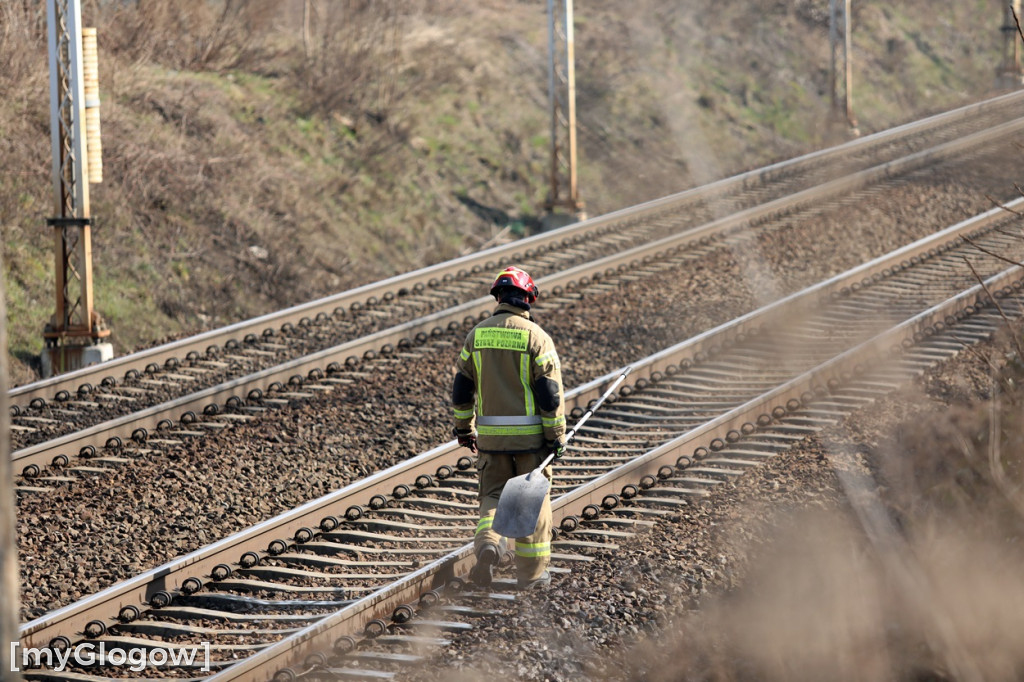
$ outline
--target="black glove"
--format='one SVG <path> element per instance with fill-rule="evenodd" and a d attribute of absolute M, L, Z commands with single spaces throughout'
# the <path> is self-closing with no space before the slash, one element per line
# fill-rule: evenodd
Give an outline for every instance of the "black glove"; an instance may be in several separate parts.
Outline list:
<path fill-rule="evenodd" d="M 475 431 L 471 429 L 463 429 L 453 428 L 453 434 L 456 438 L 460 446 L 470 449 L 472 453 L 477 453 L 477 437 Z"/>
<path fill-rule="evenodd" d="M 554 454 L 554 459 L 557 460 L 564 456 L 567 448 L 567 445 L 564 439 L 560 438 L 553 441 L 546 441 L 547 448 Z"/>

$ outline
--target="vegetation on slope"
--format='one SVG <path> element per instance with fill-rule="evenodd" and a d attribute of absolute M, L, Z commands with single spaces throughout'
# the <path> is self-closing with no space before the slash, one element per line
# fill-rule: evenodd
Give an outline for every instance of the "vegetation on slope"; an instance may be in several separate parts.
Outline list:
<path fill-rule="evenodd" d="M 104 182 L 91 188 L 96 306 L 113 330 L 117 353 L 246 318 L 478 249 L 497 237 L 536 231 L 548 183 L 547 4 L 536 0 L 312 0 L 308 33 L 303 31 L 303 0 L 128 2 L 84 1 L 84 23 L 99 28 Z M 605 213 L 846 139 L 850 131 L 829 122 L 827 3 L 814 0 L 637 0 L 576 2 L 575 36 L 581 191 L 589 216 Z M 53 311 L 52 199 L 45 13 L 38 3 L 20 0 L 0 4 L 0 54 L 7 66 L 0 74 L 0 143 L 5 163 L 0 171 L 0 214 L 12 373 L 16 384 L 33 379 L 43 326 Z M 854 3 L 854 101 L 861 131 L 870 132 L 991 95 L 1001 50 L 1002 5 L 992 0 L 951 3 L 865 1 Z"/>

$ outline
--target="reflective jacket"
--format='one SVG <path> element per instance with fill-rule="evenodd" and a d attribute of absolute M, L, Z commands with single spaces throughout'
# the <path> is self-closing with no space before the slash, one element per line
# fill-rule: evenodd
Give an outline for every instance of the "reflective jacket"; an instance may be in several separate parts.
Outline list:
<path fill-rule="evenodd" d="M 550 336 L 534 322 L 528 312 L 503 302 L 491 317 L 481 322 L 468 334 L 457 362 L 452 395 L 456 429 L 476 429 L 479 451 L 487 453 L 513 453 L 537 451 L 547 442 L 563 438 L 566 429 L 560 363 Z"/>

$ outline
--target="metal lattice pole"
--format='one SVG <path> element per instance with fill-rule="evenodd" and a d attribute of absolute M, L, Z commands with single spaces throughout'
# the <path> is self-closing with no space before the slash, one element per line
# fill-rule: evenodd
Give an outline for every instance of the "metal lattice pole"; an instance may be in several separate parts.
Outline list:
<path fill-rule="evenodd" d="M 51 97 L 51 123 L 52 169 L 55 212 L 48 222 L 54 232 L 56 298 L 55 313 L 44 331 L 46 345 L 44 367 L 49 362 L 53 375 L 76 367 L 80 349 L 93 344 L 109 334 L 93 305 L 90 207 L 89 202 L 85 83 L 83 71 L 83 49 L 80 0 L 47 0 Z M 99 169 L 98 157 L 94 166 Z"/>
<path fill-rule="evenodd" d="M 550 186 L 545 208 L 550 211 L 556 208 L 565 208 L 574 213 L 582 212 L 583 204 L 579 197 L 577 182 L 577 154 L 574 55 L 573 16 L 572 0 L 548 0 L 549 38 L 549 88 L 551 149 Z"/>

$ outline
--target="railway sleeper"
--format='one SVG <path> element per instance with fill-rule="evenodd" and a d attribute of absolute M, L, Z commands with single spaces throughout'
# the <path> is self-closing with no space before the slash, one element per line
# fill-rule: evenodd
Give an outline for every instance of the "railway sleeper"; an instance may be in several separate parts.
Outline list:
<path fill-rule="evenodd" d="M 602 517 L 593 520 L 583 519 L 580 528 L 586 528 L 593 525 L 602 526 L 615 526 L 633 528 L 639 527 L 647 529 L 651 528 L 657 524 L 652 521 L 637 519 L 631 519 L 608 517 Z"/>
<path fill-rule="evenodd" d="M 335 530 L 321 534 L 322 539 L 341 542 L 386 542 L 398 544 L 439 543 L 451 545 L 462 544 L 460 538 L 425 537 L 389 535 L 356 530 Z"/>
<path fill-rule="evenodd" d="M 468 523 L 472 523 L 474 527 L 478 520 L 476 514 L 466 515 L 456 515 L 439 513 L 425 510 L 406 508 L 383 508 L 372 512 L 376 515 L 399 515 L 405 517 L 441 521 L 454 521 L 463 520 Z"/>
<path fill-rule="evenodd" d="M 421 635 L 399 634 L 391 634 L 378 637 L 374 640 L 377 644 L 392 645 L 403 645 L 417 647 L 417 648 L 426 646 L 443 647 L 452 644 L 453 640 L 443 638 Z M 399 628 L 414 627 L 419 624 L 414 621 L 408 624 L 395 626 Z"/>
<path fill-rule="evenodd" d="M 634 537 L 637 533 L 626 531 L 619 531 L 586 527 L 581 526 L 572 531 L 572 537 L 595 537 L 623 540 Z"/>
<path fill-rule="evenodd" d="M 150 613 L 151 618 L 176 618 L 182 620 L 211 620 L 229 622 L 258 622 L 262 621 L 284 623 L 304 623 L 320 619 L 323 614 L 309 614 L 305 613 L 291 614 L 256 614 L 249 612 L 230 611 L 184 606 L 175 603 Z M 183 600 L 180 596 L 175 602 Z"/>
<path fill-rule="evenodd" d="M 221 637 L 236 636 L 267 635 L 286 635 L 299 631 L 302 627 L 266 628 L 227 628 L 223 629 L 151 620 L 137 620 L 126 624 L 118 623 L 116 627 L 117 631 L 151 636 L 174 637 L 196 635 Z"/>
<path fill-rule="evenodd" d="M 670 477 L 659 482 L 661 483 L 679 485 L 689 488 L 694 485 L 698 491 L 702 487 L 707 487 L 712 488 L 721 484 L 722 480 L 714 478 L 700 478 L 692 476 L 682 476 L 678 477 Z M 651 488 L 645 492 L 652 492 L 660 489 L 656 488 Z"/>
<path fill-rule="evenodd" d="M 65 471 L 83 474 L 108 474 L 113 471 L 113 467 L 99 466 L 100 467 L 92 466 L 75 466 L 66 468 Z"/>
<path fill-rule="evenodd" d="M 439 508 L 466 511 L 475 511 L 479 508 L 477 504 L 464 503 L 442 500 L 430 500 L 422 498 L 411 498 L 407 497 L 400 500 L 403 506 L 434 508 Z"/>
<path fill-rule="evenodd" d="M 803 433 L 786 432 L 786 433 L 775 431 L 773 427 L 773 431 L 757 432 L 748 436 L 744 440 L 748 443 L 755 443 L 759 446 L 769 446 L 784 450 L 806 437 Z"/>
<path fill-rule="evenodd" d="M 259 580 L 229 578 L 216 582 L 217 589 L 224 590 L 235 590 L 243 592 L 259 592 L 297 594 L 334 594 L 343 596 L 358 591 L 359 588 L 350 587 L 316 586 L 303 586 L 291 585 Z"/>
<path fill-rule="evenodd" d="M 185 439 L 198 438 L 207 435 L 206 433 L 200 431 L 190 430 L 174 430 L 166 432 L 169 435 Z M 151 440 L 146 442 L 155 442 Z M 178 443 L 183 442 L 179 440 Z"/>
<path fill-rule="evenodd" d="M 467 497 L 476 497 L 476 491 L 467 487 L 440 487 L 436 486 L 431 487 L 419 488 L 414 488 L 411 493 L 419 499 L 433 500 L 439 498 L 459 499 Z"/>
<path fill-rule="evenodd" d="M 20 422 L 27 422 L 31 424 L 50 425 L 59 424 L 60 420 L 44 417 L 22 415 L 12 418 Z"/>
<path fill-rule="evenodd" d="M 651 500 L 679 500 L 688 499 L 694 497 L 703 497 L 708 495 L 709 493 L 706 487 L 712 487 L 722 481 L 714 479 L 708 479 L 713 482 L 710 484 L 704 483 L 699 487 L 673 487 L 669 486 L 650 488 L 643 491 L 642 495 L 631 498 L 625 506 L 629 506 L 635 503 L 646 503 Z"/>
<path fill-rule="evenodd" d="M 725 480 L 731 480 L 744 474 L 746 470 L 736 469 L 720 468 L 713 466 L 703 466 L 706 464 L 714 464 L 715 460 L 702 460 L 702 466 L 693 466 L 686 469 L 687 473 L 694 474 L 699 474 L 718 479 Z M 733 460 L 737 464 L 741 464 L 745 466 L 756 466 L 756 463 L 743 463 Z M 648 493 L 657 489 L 649 489 Z"/>
<path fill-rule="evenodd" d="M 616 466 L 622 463 L 634 459 L 630 453 L 619 457 L 599 455 L 587 455 L 575 456 L 568 454 L 559 459 L 558 464 L 565 467 L 571 467 L 574 465 L 581 465 L 602 468 L 609 466 Z M 570 446 L 569 452 L 571 453 L 577 448 Z M 635 451 L 645 451 L 645 449 L 637 447 Z"/>
<path fill-rule="evenodd" d="M 516 595 L 512 593 L 516 590 L 516 584 L 515 580 L 499 577 L 495 577 L 492 583 L 492 590 L 499 588 L 504 588 L 504 591 L 488 591 L 486 592 L 473 590 L 460 594 L 460 599 L 468 601 L 479 602 L 491 602 L 495 601 L 504 602 L 512 602 L 516 601 Z"/>
<path fill-rule="evenodd" d="M 234 575 L 251 576 L 270 579 L 278 578 L 282 579 L 325 580 L 329 581 L 348 580 L 370 580 L 391 579 L 407 573 L 407 571 L 395 574 L 381 573 L 331 573 L 316 571 L 310 571 L 292 568 L 285 566 L 260 565 L 245 569 L 239 569 Z M 361 566 L 379 566 L 376 562 L 369 564 L 365 562 Z"/>
<path fill-rule="evenodd" d="M 71 476 L 66 476 L 54 475 L 52 476 L 40 476 L 33 479 L 33 482 L 41 482 L 57 484 L 57 485 L 65 483 L 73 483 L 79 481 L 79 478 Z"/>
<path fill-rule="evenodd" d="M 577 540 L 570 538 L 560 538 L 552 542 L 552 552 L 556 549 L 562 550 L 567 549 L 583 550 L 592 549 L 599 549 L 603 550 L 610 549 L 619 549 L 618 545 L 614 543 L 606 543 L 581 540 Z"/>
<path fill-rule="evenodd" d="M 389 663 L 399 663 L 407 665 L 411 665 L 417 663 L 421 663 L 425 660 L 424 656 L 415 654 L 357 649 L 356 651 L 346 655 L 346 659 L 361 663 L 372 662 L 380 663 L 384 662 Z"/>
<path fill-rule="evenodd" d="M 317 551 L 323 551 L 327 553 L 345 553 L 357 555 L 366 554 L 380 554 L 384 553 L 408 555 L 435 555 L 447 553 L 449 550 L 445 548 L 423 548 L 419 549 L 399 548 L 381 548 L 369 546 L 322 542 L 311 542 L 303 544 L 302 548 Z"/>
<path fill-rule="evenodd" d="M 347 522 L 362 527 L 401 531 L 420 532 L 427 530 L 433 532 L 454 532 L 473 533 L 476 526 L 475 522 L 462 525 L 433 525 L 427 526 L 386 519 L 380 519 L 364 516 L 357 520 Z"/>
<path fill-rule="evenodd" d="M 284 399 L 284 404 L 288 404 L 292 401 L 304 401 L 313 398 L 313 393 L 309 393 L 297 391 L 287 391 L 275 394 Z M 273 404 L 279 404 L 278 399 L 268 398 L 264 398 L 263 401 Z M 310 388 L 313 386 L 303 386 L 303 388 Z"/>
<path fill-rule="evenodd" d="M 242 620 L 264 620 L 277 619 L 281 612 L 298 611 L 297 618 L 307 620 L 316 620 L 330 612 L 350 605 L 354 600 L 350 599 L 338 600 L 293 599 L 287 600 L 268 600 L 246 595 L 240 595 L 223 592 L 204 592 L 193 595 L 176 597 L 174 606 L 160 608 L 160 613 L 167 613 L 175 606 L 179 608 L 194 605 L 204 608 L 210 605 L 221 605 L 237 611 L 244 611 Z M 254 610 L 270 611 L 275 613 L 266 615 L 253 613 Z M 320 615 L 312 612 L 317 609 L 324 610 Z"/>
<path fill-rule="evenodd" d="M 317 566 L 354 567 L 365 566 L 365 562 L 356 560 L 342 559 L 316 554 L 284 553 L 272 558 L 283 561 Z M 374 561 L 375 566 L 383 567 L 410 568 L 415 564 L 410 561 Z"/>
<path fill-rule="evenodd" d="M 730 475 L 734 473 L 741 475 L 748 469 L 761 466 L 763 462 L 759 460 L 716 457 L 706 459 L 702 461 L 702 465 L 709 467 L 723 467 L 724 475 Z M 700 473 L 698 469 L 697 473 Z"/>
<path fill-rule="evenodd" d="M 663 512 L 674 510 L 687 505 L 690 499 L 705 497 L 710 494 L 708 491 L 695 489 L 681 489 L 681 495 L 675 496 L 663 493 L 639 496 L 631 499 L 629 505 L 622 505 L 621 510 L 641 510 L 647 508 L 656 508 Z M 616 508 L 613 512 L 618 512 L 620 508 Z"/>

